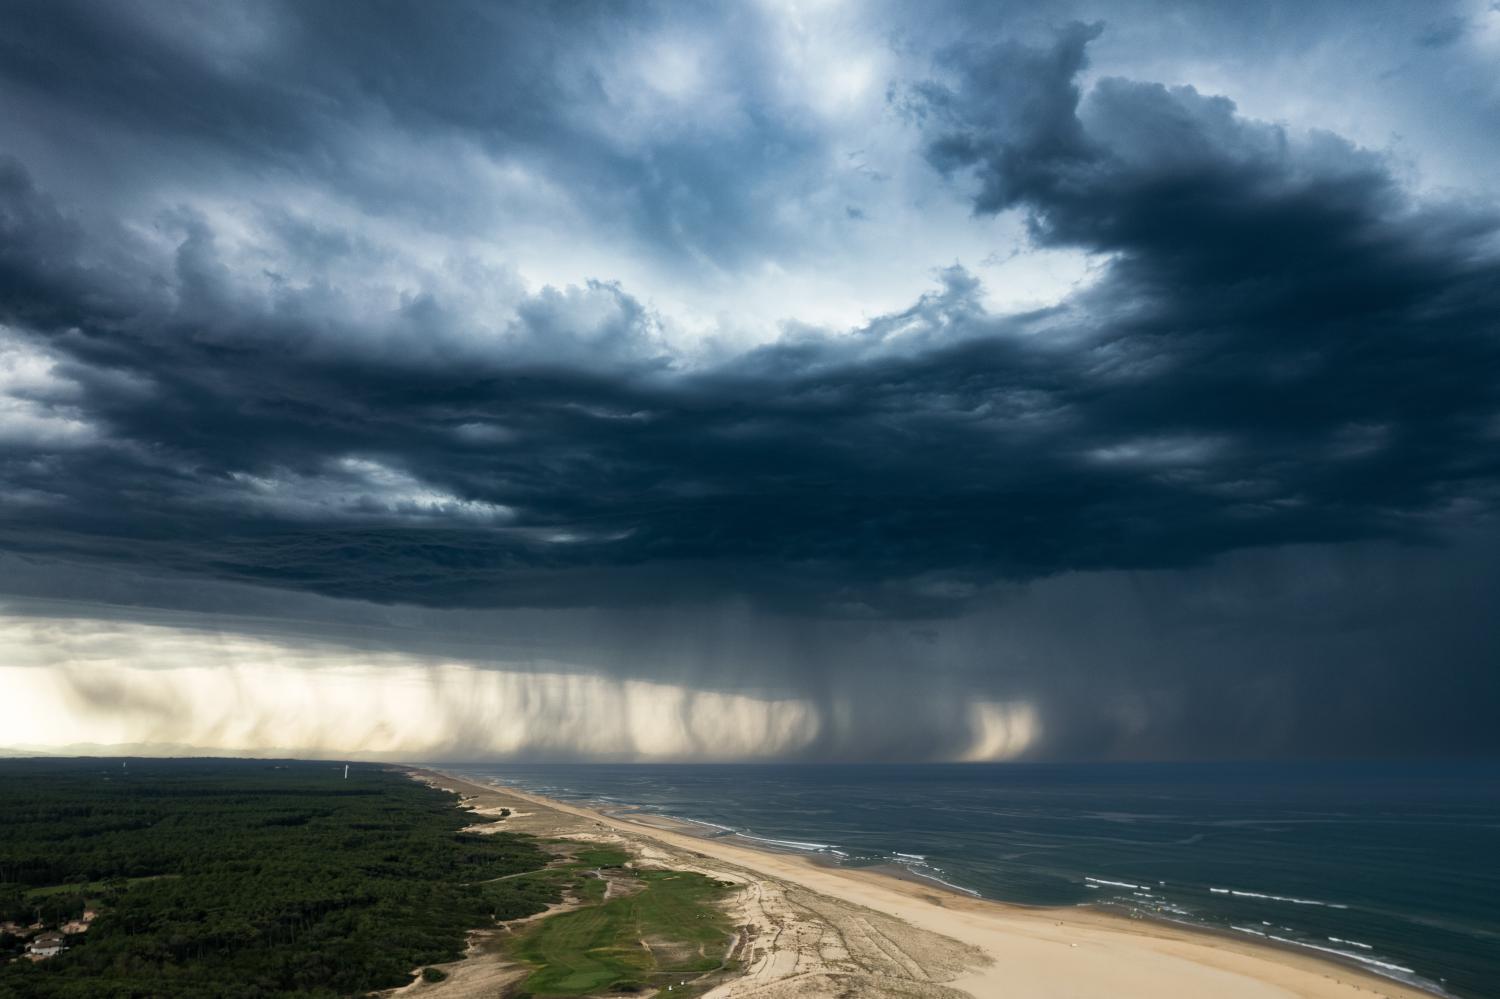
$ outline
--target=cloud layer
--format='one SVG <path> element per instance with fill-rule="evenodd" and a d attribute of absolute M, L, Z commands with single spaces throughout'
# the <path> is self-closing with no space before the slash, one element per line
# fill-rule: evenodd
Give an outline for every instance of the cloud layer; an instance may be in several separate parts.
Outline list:
<path fill-rule="evenodd" d="M 345 287 L 336 275 L 362 262 L 355 233 L 312 233 L 257 212 L 231 248 L 220 224 L 186 208 L 146 237 L 122 223 L 89 225 L 12 160 L 0 175 L 6 250 L 0 262 L 7 358 L 6 543 L 16 550 L 159 564 L 166 569 L 368 599 L 445 605 L 617 601 L 682 586 L 778 595 L 813 612 L 934 614 L 991 582 L 1072 570 L 1186 565 L 1246 546 L 1427 535 L 1434 527 L 1491 510 L 1496 483 L 1500 215 L 1469 203 L 1414 200 L 1380 157 L 1326 133 L 1303 133 L 1239 117 L 1230 101 L 1179 88 L 1104 78 L 1083 95 L 1076 80 L 1099 26 L 1070 26 L 1045 50 L 1017 45 L 953 50 L 940 67 L 951 82 L 920 82 L 895 99 L 921 130 L 930 163 L 972 187 L 975 212 L 1022 211 L 1039 246 L 1077 248 L 1103 261 L 1094 282 L 1049 310 L 1001 316 L 984 308 L 977 280 L 959 266 L 911 307 L 847 331 L 791 330 L 773 343 L 717 359 L 690 358 L 668 343 L 652 310 L 615 283 L 528 290 L 489 273 L 459 273 L 479 288 Z"/>
<path fill-rule="evenodd" d="M 1090 574 L 1197 570 L 1241 553 L 1314 545 L 1440 545 L 1489 531 L 1500 485 L 1500 219 L 1492 191 L 1420 184 L 1400 154 L 1303 121 L 1269 121 L 1180 78 L 1208 59 L 1161 82 L 1092 65 L 1101 50 L 1115 69 L 1161 69 L 1174 50 L 1142 42 L 1123 63 L 1111 34 L 1140 42 L 1144 14 L 1043 26 L 946 5 L 928 18 L 749 5 L 719 10 L 414 6 L 115 4 L 108 9 L 21 3 L 0 46 L 0 110 L 17 125 L 0 154 L 0 549 L 38 565 L 197 583 L 445 612 L 743 606 L 777 621 L 910 623 L 982 619 L 1020 584 Z M 994 664 L 972 652 L 952 682 L 992 707 L 962 717 L 978 744 L 1009 753 L 1025 704 L 1052 745 L 1119 751 L 1119 712 L 1070 744 L 1062 714 L 1089 715 L 1064 679 L 972 680 Z M 851 682 L 843 665 L 796 689 L 768 663 L 720 697 L 800 698 L 819 732 L 785 751 L 821 746 L 836 713 L 821 688 Z M 1482 50 L 1488 21 L 1479 13 L 1410 26 L 1401 60 Z M 1348 28 L 1308 13 L 1288 50 Z M 911 658 L 881 666 L 874 689 L 903 688 Z M 1227 52 L 1231 19 L 1194 37 Z M 1179 648 L 1179 692 L 1205 667 Z M 635 664 L 597 683 L 656 682 Z M 921 755 L 981 752 L 915 738 Z M 703 672 L 682 688 L 733 686 Z"/>

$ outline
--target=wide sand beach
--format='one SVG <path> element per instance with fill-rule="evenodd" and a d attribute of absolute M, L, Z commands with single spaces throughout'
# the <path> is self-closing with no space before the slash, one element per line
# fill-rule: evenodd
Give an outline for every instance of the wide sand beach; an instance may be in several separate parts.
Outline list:
<path fill-rule="evenodd" d="M 538 835 L 593 839 L 619 844 L 645 863 L 691 869 L 745 885 L 732 903 L 739 932 L 730 946 L 745 972 L 705 993 L 715 999 L 813 999 L 817 997 L 1038 997 L 1042 999 L 1201 997 L 1219 999 L 1336 999 L 1356 996 L 1419 999 L 1429 994 L 1335 962 L 1203 931 L 1082 908 L 1031 908 L 972 898 L 936 885 L 868 870 L 826 866 L 803 856 L 758 849 L 724 839 L 695 835 L 688 824 L 641 815 L 610 813 L 430 770 L 412 770 L 414 776 L 463 795 L 467 805 L 489 815 L 510 814 L 494 827 Z M 496 994 L 465 989 L 465 980 L 491 988 L 513 978 L 500 949 L 475 946 L 444 994 Z"/>

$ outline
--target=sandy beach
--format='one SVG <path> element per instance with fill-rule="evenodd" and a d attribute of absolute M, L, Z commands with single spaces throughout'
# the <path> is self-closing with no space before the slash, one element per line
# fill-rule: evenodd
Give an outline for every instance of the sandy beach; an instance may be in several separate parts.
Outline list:
<path fill-rule="evenodd" d="M 813 999 L 817 997 L 1064 997 L 1260 999 L 1366 997 L 1421 999 L 1429 994 L 1334 962 L 1203 931 L 1082 908 L 1030 908 L 977 899 L 914 880 L 873 871 L 821 865 L 804 856 L 755 849 L 724 839 L 692 835 L 686 825 L 647 816 L 612 814 L 511 789 L 494 787 L 430 770 L 412 770 L 415 777 L 457 792 L 486 817 L 510 814 L 482 828 L 616 843 L 648 864 L 695 870 L 746 886 L 731 905 L 740 932 L 731 946 L 745 973 L 706 992 L 714 999 Z M 443 995 L 496 995 L 494 988 L 517 977 L 489 935 L 505 930 L 477 933 L 468 959 L 448 967 L 451 981 L 419 989 Z"/>

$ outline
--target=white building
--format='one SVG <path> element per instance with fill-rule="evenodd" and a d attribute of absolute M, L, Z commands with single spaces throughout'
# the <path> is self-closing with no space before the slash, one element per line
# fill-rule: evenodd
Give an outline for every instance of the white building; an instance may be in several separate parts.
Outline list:
<path fill-rule="evenodd" d="M 53 957 L 62 952 L 65 948 L 64 938 L 59 933 L 44 933 L 32 940 L 27 946 L 27 955 L 34 960 L 39 960 Z"/>

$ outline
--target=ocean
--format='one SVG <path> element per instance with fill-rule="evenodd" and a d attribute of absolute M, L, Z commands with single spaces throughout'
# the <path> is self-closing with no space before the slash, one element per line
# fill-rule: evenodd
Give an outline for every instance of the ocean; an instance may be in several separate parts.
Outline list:
<path fill-rule="evenodd" d="M 854 866 L 898 865 L 918 876 L 987 898 L 1034 905 L 1092 904 L 1236 933 L 1345 960 L 1372 972 L 1465 999 L 1500 996 L 1500 763 L 1393 763 L 775 765 L 440 765 L 475 779 L 490 779 L 557 798 L 646 811 L 702 823 L 706 835 L 736 836 Z"/>

